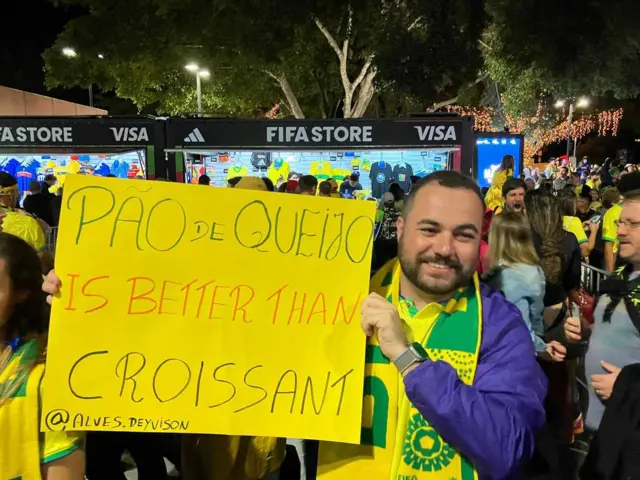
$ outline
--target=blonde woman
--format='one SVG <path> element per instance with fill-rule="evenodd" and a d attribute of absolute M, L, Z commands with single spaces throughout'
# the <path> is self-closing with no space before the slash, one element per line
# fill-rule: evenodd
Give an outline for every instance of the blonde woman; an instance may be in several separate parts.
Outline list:
<path fill-rule="evenodd" d="M 501 291 L 507 300 L 512 303 L 520 310 L 530 332 L 536 354 L 545 361 L 562 362 L 566 354 L 566 348 L 555 340 L 547 344 L 542 338 L 544 331 L 543 321 L 545 286 L 545 277 L 540 265 L 540 261 L 535 249 L 529 223 L 523 213 L 504 212 L 494 217 L 489 233 L 489 249 L 487 257 L 488 265 L 491 269 L 485 280 L 495 289 Z"/>

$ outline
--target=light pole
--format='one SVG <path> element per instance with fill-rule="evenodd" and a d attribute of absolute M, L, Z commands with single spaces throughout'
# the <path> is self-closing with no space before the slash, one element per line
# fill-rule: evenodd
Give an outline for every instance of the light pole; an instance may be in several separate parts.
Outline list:
<path fill-rule="evenodd" d="M 199 116 L 202 114 L 202 91 L 201 80 L 209 78 L 210 74 L 209 70 L 205 69 L 201 69 L 198 65 L 194 63 L 189 64 L 184 67 L 188 71 L 195 74 L 196 78 L 197 100 L 197 112 Z"/>
<path fill-rule="evenodd" d="M 76 50 L 70 47 L 66 47 L 62 49 L 62 54 L 66 57 L 70 59 L 75 58 L 78 56 Z M 93 108 L 93 85 L 91 84 L 88 89 L 89 95 L 89 106 Z M 103 56 L 99 55 L 99 58 L 104 58 Z"/>
<path fill-rule="evenodd" d="M 571 135 L 573 116 L 576 108 L 587 108 L 589 105 L 589 99 L 585 97 L 581 97 L 577 102 L 574 107 L 573 99 L 569 104 L 568 124 L 567 139 L 567 158 L 571 157 L 571 146 L 572 142 Z M 558 100 L 555 105 L 556 108 L 564 108 L 565 102 L 561 100 Z M 576 136 L 574 146 L 574 157 L 577 153 L 577 138 Z"/>

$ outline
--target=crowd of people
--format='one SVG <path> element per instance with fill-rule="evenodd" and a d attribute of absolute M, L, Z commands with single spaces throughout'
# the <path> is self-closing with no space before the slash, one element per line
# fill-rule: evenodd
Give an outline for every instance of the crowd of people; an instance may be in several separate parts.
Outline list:
<path fill-rule="evenodd" d="M 640 173 L 609 160 L 599 169 L 584 159 L 576 169 L 552 160 L 545 173 L 528 170 L 519 178 L 515 177 L 513 157 L 505 156 L 489 190 L 483 192 L 471 178 L 446 170 L 413 180 L 409 194 L 393 183 L 378 201 L 370 294 L 362 303 L 361 327 L 373 354 L 366 357 L 365 376 L 378 378 L 386 399 L 376 409 L 386 409 L 383 429 L 378 431 L 370 409 L 363 409 L 363 434 L 361 447 L 347 448 L 338 444 L 304 443 L 307 478 L 434 479 L 575 478 L 580 467 L 582 480 L 640 478 L 636 384 L 640 348 Z M 1 231 L 0 238 L 0 472 L 1 479 L 90 480 L 123 479 L 121 456 L 127 450 L 134 459 L 141 480 L 160 480 L 167 476 L 163 458 L 173 461 L 183 478 L 193 480 L 267 480 L 299 478 L 300 460 L 287 452 L 284 438 L 91 432 L 86 435 L 67 431 L 38 433 L 38 413 L 44 392 L 40 381 L 45 373 L 48 306 L 60 288 L 60 279 L 50 270 L 43 283 L 41 274 L 52 269 L 51 259 L 45 256 L 42 216 L 46 186 L 33 187 L 34 199 L 17 208 L 17 185 L 12 177 L 0 174 Z M 361 188 L 357 176 L 320 182 L 309 174 L 275 185 L 267 178 L 245 177 L 229 180 L 230 188 L 347 199 Z M 611 272 L 596 300 L 581 285 L 582 263 Z M 587 457 L 573 455 L 577 446 Z"/>

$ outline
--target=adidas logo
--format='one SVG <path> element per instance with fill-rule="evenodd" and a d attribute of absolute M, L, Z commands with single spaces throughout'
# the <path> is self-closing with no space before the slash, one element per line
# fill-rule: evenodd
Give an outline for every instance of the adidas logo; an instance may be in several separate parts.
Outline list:
<path fill-rule="evenodd" d="M 188 136 L 184 138 L 184 142 L 189 143 L 203 143 L 206 141 L 205 140 L 200 131 L 198 128 L 195 128 Z"/>

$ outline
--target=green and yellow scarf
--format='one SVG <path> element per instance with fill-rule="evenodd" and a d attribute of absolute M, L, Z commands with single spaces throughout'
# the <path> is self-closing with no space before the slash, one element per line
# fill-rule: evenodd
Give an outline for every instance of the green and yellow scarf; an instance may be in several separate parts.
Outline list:
<path fill-rule="evenodd" d="M 364 395 L 363 425 L 360 445 L 321 443 L 318 474 L 320 480 L 351 480 L 355 478 L 370 480 L 477 480 L 478 476 L 469 462 L 444 441 L 406 397 L 402 378 L 393 364 L 383 356 L 376 339 L 372 337 L 367 344 Z M 468 288 L 460 288 L 445 305 L 433 303 L 418 312 L 411 301 L 400 298 L 400 266 L 397 260 L 392 260 L 375 275 L 371 283 L 371 291 L 379 294 L 398 307 L 409 340 L 423 345 L 432 361 L 444 361 L 453 366 L 464 383 L 472 384 L 475 376 L 481 340 L 482 318 L 482 305 L 479 282 L 476 274 Z"/>

